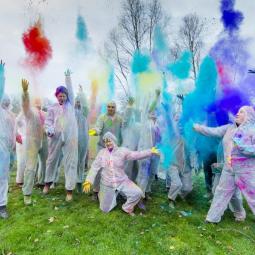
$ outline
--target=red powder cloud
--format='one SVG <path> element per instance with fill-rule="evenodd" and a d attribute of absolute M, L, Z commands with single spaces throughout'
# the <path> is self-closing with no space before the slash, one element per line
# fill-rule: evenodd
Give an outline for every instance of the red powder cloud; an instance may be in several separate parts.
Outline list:
<path fill-rule="evenodd" d="M 22 38 L 23 43 L 27 54 L 27 56 L 25 60 L 25 63 L 32 68 L 37 69 L 43 69 L 46 65 L 49 60 L 52 56 L 52 49 L 49 41 L 45 36 L 42 30 L 41 23 L 37 22 L 34 26 L 30 27 L 27 31 L 23 33 Z"/>

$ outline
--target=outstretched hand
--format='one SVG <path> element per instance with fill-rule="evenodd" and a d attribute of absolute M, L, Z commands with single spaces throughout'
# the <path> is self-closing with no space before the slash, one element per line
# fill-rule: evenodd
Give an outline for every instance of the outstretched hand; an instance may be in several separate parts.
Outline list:
<path fill-rule="evenodd" d="M 97 134 L 96 130 L 92 129 L 90 129 L 89 132 L 89 136 L 95 136 Z"/>
<path fill-rule="evenodd" d="M 159 150 L 155 147 L 152 147 L 151 149 L 151 153 L 156 155 L 160 155 L 160 154 Z"/>
<path fill-rule="evenodd" d="M 72 73 L 70 69 L 68 69 L 64 72 L 65 76 L 71 76 Z"/>
<path fill-rule="evenodd" d="M 135 101 L 133 97 L 130 96 L 128 99 L 128 105 L 131 106 L 133 105 Z"/>
<path fill-rule="evenodd" d="M 85 193 L 89 193 L 91 189 L 92 184 L 90 182 L 86 181 L 83 183 L 83 190 Z"/>
<path fill-rule="evenodd" d="M 26 93 L 28 90 L 29 83 L 26 79 L 22 79 L 22 88 L 24 93 Z"/>

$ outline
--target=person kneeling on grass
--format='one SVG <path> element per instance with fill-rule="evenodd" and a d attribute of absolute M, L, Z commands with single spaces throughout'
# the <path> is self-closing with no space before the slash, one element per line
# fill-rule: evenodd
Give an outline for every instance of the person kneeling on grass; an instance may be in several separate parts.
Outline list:
<path fill-rule="evenodd" d="M 137 160 L 146 158 L 151 156 L 154 154 L 159 154 L 158 150 L 154 146 L 152 149 L 141 151 L 131 151 L 123 147 L 118 147 L 116 137 L 112 133 L 108 132 L 104 135 L 103 139 L 106 148 L 100 150 L 95 160 L 92 164 L 91 168 L 83 185 L 83 189 L 86 193 L 90 192 L 91 187 L 99 170 L 102 169 L 102 176 L 101 178 L 99 195 L 100 209 L 104 212 L 108 212 L 112 210 L 116 205 L 116 198 L 119 193 L 125 196 L 127 200 L 122 206 L 123 211 L 133 216 L 134 207 L 135 207 L 143 196 L 142 190 L 133 182 L 129 179 L 124 170 L 125 168 L 125 164 L 127 160 Z"/>

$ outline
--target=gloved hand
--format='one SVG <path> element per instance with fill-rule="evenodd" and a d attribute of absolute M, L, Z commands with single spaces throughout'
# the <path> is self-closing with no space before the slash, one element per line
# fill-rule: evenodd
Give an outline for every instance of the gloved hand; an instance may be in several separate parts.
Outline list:
<path fill-rule="evenodd" d="M 89 193 L 91 189 L 92 184 L 88 181 L 85 181 L 83 184 L 83 190 L 85 193 Z"/>
<path fill-rule="evenodd" d="M 89 132 L 89 136 L 93 136 L 97 135 L 97 134 L 96 130 L 92 129 L 90 129 Z"/>
<path fill-rule="evenodd" d="M 65 76 L 71 76 L 72 73 L 70 69 L 68 69 L 64 72 Z"/>
<path fill-rule="evenodd" d="M 199 131 L 200 129 L 200 125 L 199 124 L 195 124 L 194 123 L 193 128 L 195 131 Z"/>
<path fill-rule="evenodd" d="M 22 88 L 24 93 L 27 93 L 28 89 L 29 83 L 26 79 L 22 79 Z"/>
<path fill-rule="evenodd" d="M 128 99 L 128 105 L 131 106 L 133 105 L 135 101 L 133 97 L 130 96 Z"/>
<path fill-rule="evenodd" d="M 151 149 L 151 153 L 156 155 L 160 155 L 159 151 L 156 147 L 152 147 Z"/>

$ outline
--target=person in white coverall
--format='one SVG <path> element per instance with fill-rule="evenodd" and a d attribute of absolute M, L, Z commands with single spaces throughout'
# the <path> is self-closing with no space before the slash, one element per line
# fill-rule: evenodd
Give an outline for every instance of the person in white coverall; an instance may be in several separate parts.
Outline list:
<path fill-rule="evenodd" d="M 41 159 L 42 154 L 41 153 L 42 144 L 44 129 L 44 125 L 45 117 L 44 112 L 37 108 L 31 106 L 28 90 L 29 85 L 28 80 L 22 79 L 22 87 L 23 91 L 22 98 L 22 107 L 23 113 L 25 117 L 26 135 L 25 154 L 25 164 L 24 177 L 24 181 L 22 189 L 24 197 L 24 204 L 29 206 L 32 202 L 31 196 L 34 185 L 37 167 L 38 159 L 38 155 Z"/>
<path fill-rule="evenodd" d="M 220 127 L 212 128 L 196 124 L 194 125 L 194 129 L 198 132 L 205 135 L 210 136 L 222 137 L 223 148 L 224 152 L 224 164 L 220 180 L 215 192 L 212 203 L 207 215 L 206 221 L 212 223 L 219 223 L 230 201 L 238 188 L 242 193 L 253 213 L 255 216 L 255 146 L 255 110 L 250 106 L 242 106 L 238 112 L 235 119 L 235 123 L 226 125 Z M 237 220 L 245 220 L 245 212 L 241 203 L 241 200 L 237 200 L 238 205 L 236 204 L 237 209 L 234 214 Z"/>
<path fill-rule="evenodd" d="M 6 207 L 7 206 L 8 186 L 9 173 L 10 163 L 10 152 L 14 149 L 15 145 L 15 124 L 10 117 L 8 112 L 0 106 L 0 218 L 7 219 L 8 215 Z M 4 75 L 4 64 L 1 60 L 0 65 L 0 102 L 2 98 L 4 93 L 5 78 Z"/>
<path fill-rule="evenodd" d="M 19 187 L 22 187 L 23 186 L 24 178 L 24 174 L 26 163 L 26 124 L 25 117 L 23 111 L 21 111 L 18 115 L 16 119 L 16 130 L 17 132 L 20 136 L 22 141 L 19 143 L 20 142 L 16 142 L 16 148 L 17 164 L 16 183 Z"/>
<path fill-rule="evenodd" d="M 84 175 L 85 163 L 88 150 L 88 141 L 89 137 L 88 132 L 88 124 L 87 120 L 88 112 L 88 106 L 87 102 L 86 97 L 80 84 L 78 95 L 77 93 L 77 95 L 75 99 L 75 114 L 77 122 L 78 130 L 78 155 L 77 176 L 77 189 L 80 194 L 82 191 L 82 184 L 84 180 Z"/>
<path fill-rule="evenodd" d="M 142 120 L 139 137 L 138 150 L 144 150 L 156 146 L 156 144 L 160 142 L 161 139 L 160 130 L 158 126 L 156 112 L 155 114 L 155 109 L 158 103 L 160 94 L 160 90 L 156 90 L 155 98 L 149 108 L 147 112 L 145 109 L 145 113 Z M 159 155 L 153 155 L 152 157 L 142 160 L 138 162 L 138 174 L 136 180 L 137 185 L 142 189 L 145 198 L 149 198 L 149 194 L 151 191 L 151 186 L 157 172 L 159 165 L 160 159 Z M 145 208 L 141 201 L 140 206 Z"/>
<path fill-rule="evenodd" d="M 120 146 L 122 143 L 122 133 L 121 135 L 122 123 L 123 121 L 121 117 L 116 111 L 116 103 L 113 101 L 109 101 L 107 104 L 107 113 L 105 114 L 101 114 L 98 118 L 95 127 L 89 130 L 89 135 L 94 136 L 99 136 L 99 140 L 97 146 L 97 151 L 100 151 L 104 146 L 103 137 L 105 133 L 110 132 L 116 137 L 117 141 L 117 145 Z M 101 172 L 102 171 L 99 171 L 97 176 L 93 187 L 94 189 L 93 200 L 97 200 L 98 196 Z"/>
<path fill-rule="evenodd" d="M 130 180 L 125 173 L 124 168 L 125 162 L 128 160 L 136 160 L 146 158 L 158 153 L 156 148 L 149 149 L 144 151 L 131 151 L 126 148 L 120 147 L 117 146 L 117 140 L 115 136 L 111 133 L 107 132 L 103 138 L 106 148 L 100 150 L 95 160 L 92 164 L 84 184 L 84 191 L 89 192 L 97 174 L 100 169 L 102 169 L 101 176 L 99 196 L 100 208 L 103 212 L 108 212 L 112 210 L 116 205 L 116 198 L 118 193 L 125 196 L 127 200 L 122 206 L 123 211 L 131 215 L 134 215 L 134 208 L 143 196 L 143 192 L 135 183 Z"/>
<path fill-rule="evenodd" d="M 68 202 L 72 200 L 72 191 L 75 189 L 77 178 L 78 150 L 78 132 L 77 123 L 75 115 L 74 100 L 73 91 L 71 81 L 71 73 L 69 69 L 65 73 L 66 87 L 61 86 L 56 89 L 55 95 L 57 98 L 58 102 L 51 106 L 48 110 L 45 122 L 45 127 L 48 138 L 48 156 L 46 164 L 45 184 L 43 192 L 46 195 L 49 191 L 50 185 L 54 180 L 60 156 L 62 149 L 63 157 L 62 162 L 64 167 L 65 177 L 65 188 L 67 192 L 66 199 Z"/>
<path fill-rule="evenodd" d="M 129 98 L 128 103 L 123 115 L 122 136 L 122 145 L 120 146 L 127 148 L 132 151 L 136 151 L 138 147 L 139 138 L 140 132 L 140 124 L 135 121 L 135 115 L 134 100 L 133 98 Z M 130 180 L 135 181 L 137 176 L 138 170 L 138 166 L 136 161 L 127 161 L 125 165 L 125 172 L 129 178 Z"/>

